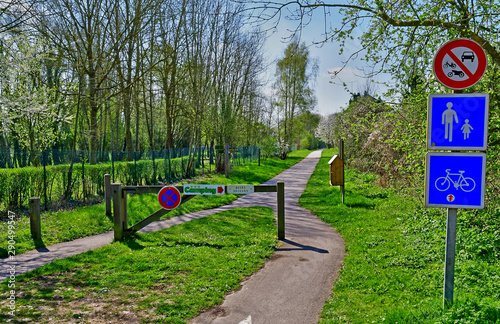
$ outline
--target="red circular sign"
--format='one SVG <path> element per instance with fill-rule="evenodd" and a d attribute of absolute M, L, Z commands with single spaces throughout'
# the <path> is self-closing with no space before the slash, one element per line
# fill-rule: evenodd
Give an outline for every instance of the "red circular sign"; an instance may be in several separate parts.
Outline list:
<path fill-rule="evenodd" d="M 468 39 L 456 39 L 444 44 L 438 51 L 435 56 L 433 69 L 436 77 L 443 85 L 449 88 L 457 90 L 464 89 L 473 86 L 481 79 L 485 72 L 487 64 L 487 57 L 480 45 L 473 41 Z"/>
<path fill-rule="evenodd" d="M 158 200 L 162 208 L 169 210 L 172 210 L 176 208 L 180 205 L 182 199 L 181 196 L 180 191 L 175 187 L 170 186 L 166 186 L 161 189 L 158 194 Z"/>

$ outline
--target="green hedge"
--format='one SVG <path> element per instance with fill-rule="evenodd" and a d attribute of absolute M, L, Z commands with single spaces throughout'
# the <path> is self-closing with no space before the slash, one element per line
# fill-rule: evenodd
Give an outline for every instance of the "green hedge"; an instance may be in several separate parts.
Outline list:
<path fill-rule="evenodd" d="M 70 200 L 83 201 L 89 198 L 101 197 L 104 193 L 104 174 L 111 174 L 113 182 L 118 182 L 128 185 L 146 185 L 162 183 L 171 183 L 185 178 L 188 158 L 184 156 L 170 159 L 164 158 L 152 160 L 145 154 L 142 159 L 128 162 L 101 163 L 94 165 L 80 162 L 73 165 L 71 180 L 71 191 Z M 13 169 L 0 169 L 0 214 L 6 214 L 8 210 L 27 209 L 30 197 L 40 197 L 43 205 L 46 201 L 50 204 L 54 204 L 62 200 L 68 183 L 69 163 L 60 165 L 49 165 L 45 167 L 45 178 L 43 167 L 28 167 Z M 232 154 L 232 164 L 240 164 L 257 159 L 258 155 L 258 147 L 237 147 Z M 197 158 L 194 162 L 194 166 L 188 176 L 193 177 L 200 173 L 203 167 L 205 172 L 212 169 L 207 151 L 203 151 L 203 160 Z M 184 149 L 179 155 L 185 155 Z M 168 156 L 164 151 L 162 157 Z"/>
<path fill-rule="evenodd" d="M 43 205 L 45 201 L 44 171 L 43 167 L 27 167 L 16 169 L 0 169 L 0 212 L 4 213 L 8 210 L 27 208 L 30 197 L 41 197 Z M 184 165 L 186 158 L 169 159 L 150 160 L 141 160 L 134 162 L 114 162 L 114 181 L 129 185 L 136 184 L 152 184 L 160 182 L 171 182 L 181 179 L 185 169 Z M 113 165 L 110 163 L 94 165 L 78 163 L 73 165 L 71 180 L 71 199 L 81 201 L 87 198 L 102 196 L 104 192 L 104 173 L 113 174 Z M 46 166 L 46 192 L 48 202 L 53 203 L 57 202 L 63 198 L 68 182 L 69 165 L 58 165 L 56 166 Z"/>

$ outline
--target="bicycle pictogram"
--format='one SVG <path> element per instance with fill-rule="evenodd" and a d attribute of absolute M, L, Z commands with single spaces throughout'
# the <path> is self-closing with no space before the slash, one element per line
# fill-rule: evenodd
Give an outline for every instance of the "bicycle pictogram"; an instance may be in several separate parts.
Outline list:
<path fill-rule="evenodd" d="M 474 190 L 476 185 L 475 181 L 471 178 L 462 176 L 465 171 L 458 171 L 458 173 L 450 173 L 450 169 L 446 169 L 446 176 L 437 178 L 435 182 L 435 186 L 437 190 L 441 191 L 445 191 L 449 189 L 450 185 L 453 184 L 454 188 L 458 190 L 459 188 L 466 192 L 470 192 Z M 449 176 L 459 176 L 456 182 Z"/>

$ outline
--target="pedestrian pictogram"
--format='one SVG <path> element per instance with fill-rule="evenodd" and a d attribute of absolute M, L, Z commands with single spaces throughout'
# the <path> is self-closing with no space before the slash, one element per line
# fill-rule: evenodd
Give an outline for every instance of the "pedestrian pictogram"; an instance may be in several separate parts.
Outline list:
<path fill-rule="evenodd" d="M 451 109 L 453 107 L 453 103 L 451 102 L 446 103 L 447 109 L 443 112 L 442 117 L 442 124 L 445 124 L 445 139 L 448 139 L 450 143 L 451 141 L 452 143 L 453 133 L 453 121 L 457 122 L 458 124 L 458 120 L 457 115 L 455 110 Z"/>
<path fill-rule="evenodd" d="M 176 208 L 180 205 L 182 198 L 179 190 L 175 187 L 170 186 L 166 186 L 161 189 L 158 194 L 158 200 L 162 208 L 169 210 L 172 210 Z"/>
<path fill-rule="evenodd" d="M 440 48 L 436 54 L 434 61 L 434 72 L 438 80 L 444 85 L 449 88 L 457 90 L 468 88 L 475 84 L 481 79 L 485 72 L 487 63 L 487 57 L 480 45 L 473 41 L 468 39 L 457 39 L 447 43 Z"/>
<path fill-rule="evenodd" d="M 445 149 L 456 150 L 486 150 L 487 143 L 489 104 L 489 94 L 473 93 L 475 94 L 432 94 L 429 96 L 428 111 L 428 123 L 427 148 L 431 150 L 441 150 Z"/>
<path fill-rule="evenodd" d="M 426 165 L 426 180 L 425 203 L 427 207 L 469 208 L 474 209 L 479 209 L 484 208 L 485 176 L 486 162 L 486 154 L 482 153 L 428 153 Z"/>

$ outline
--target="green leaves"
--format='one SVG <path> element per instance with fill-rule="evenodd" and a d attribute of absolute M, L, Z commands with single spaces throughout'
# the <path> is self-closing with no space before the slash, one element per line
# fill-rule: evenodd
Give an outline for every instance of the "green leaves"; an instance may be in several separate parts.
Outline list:
<path fill-rule="evenodd" d="M 0 98 L 0 104 L 2 108 L 2 114 L 0 120 L 5 128 L 4 135 L 15 135 L 22 147 L 32 152 L 43 150 L 54 144 L 58 137 L 62 126 L 70 120 L 62 102 L 58 102 L 58 96 L 56 92 L 44 83 L 42 63 L 48 58 L 49 53 L 40 53 L 40 48 L 46 47 L 46 43 L 43 39 L 30 40 L 27 34 L 5 40 L 6 46 L 0 56 L 0 65 L 4 70 L 1 77 L 2 91 Z M 35 164 L 40 163 L 33 154 Z"/>
<path fill-rule="evenodd" d="M 280 156 L 286 157 L 293 139 L 296 116 L 311 110 L 315 104 L 315 98 L 314 91 L 311 87 L 310 82 L 316 77 L 317 71 L 317 64 L 309 58 L 309 52 L 305 44 L 295 40 L 287 46 L 284 53 L 284 57 L 277 62 L 276 75 L 276 81 L 273 87 L 276 91 L 279 121 L 278 128 L 278 140 L 280 144 Z"/>

